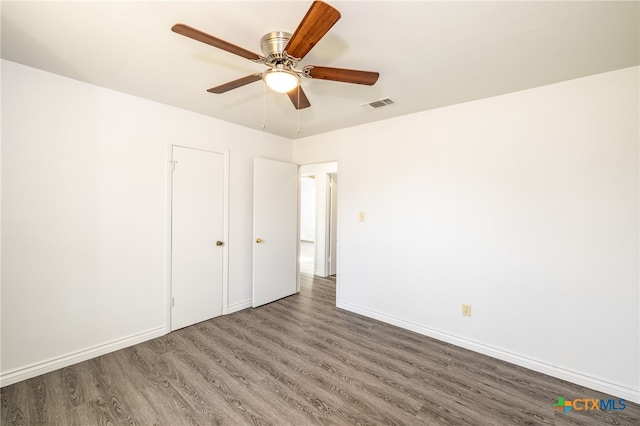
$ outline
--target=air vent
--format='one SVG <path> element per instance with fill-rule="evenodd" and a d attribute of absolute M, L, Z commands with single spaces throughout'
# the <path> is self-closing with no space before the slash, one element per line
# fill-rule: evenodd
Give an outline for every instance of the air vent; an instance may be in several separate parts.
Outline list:
<path fill-rule="evenodd" d="M 366 106 L 369 107 L 373 109 L 377 109 L 383 107 L 394 104 L 394 103 L 391 99 L 387 98 L 379 100 L 378 100 L 363 104 L 362 106 Z"/>

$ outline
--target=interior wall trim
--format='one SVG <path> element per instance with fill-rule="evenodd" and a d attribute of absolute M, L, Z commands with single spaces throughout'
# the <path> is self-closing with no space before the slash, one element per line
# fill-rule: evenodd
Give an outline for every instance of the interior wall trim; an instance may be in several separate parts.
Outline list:
<path fill-rule="evenodd" d="M 252 307 L 252 299 L 247 299 L 247 300 L 239 302 L 234 304 L 230 304 L 228 307 L 228 314 L 229 314 L 243 310 Z"/>
<path fill-rule="evenodd" d="M 479 353 L 486 355 L 560 379 L 564 380 L 620 398 L 636 403 L 640 403 L 640 389 L 635 389 L 609 382 L 581 373 L 554 366 L 550 364 L 467 339 L 452 334 L 446 333 L 412 322 L 354 304 L 342 301 L 337 301 L 336 307 L 352 312 L 412 331 L 442 341 Z"/>
<path fill-rule="evenodd" d="M 125 348 L 162 336 L 166 334 L 166 327 L 163 325 L 158 327 L 122 338 L 116 339 L 106 343 L 100 344 L 63 355 L 5 372 L 0 373 L 0 387 L 7 386 L 25 380 L 90 359 Z"/>

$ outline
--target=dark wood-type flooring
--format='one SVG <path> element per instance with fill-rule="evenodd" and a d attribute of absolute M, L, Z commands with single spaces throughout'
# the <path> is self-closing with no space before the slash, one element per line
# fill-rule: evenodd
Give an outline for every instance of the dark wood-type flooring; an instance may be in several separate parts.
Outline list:
<path fill-rule="evenodd" d="M 46 425 L 197 425 L 307 425 L 320 424 L 353 425 L 367 424 L 432 425 L 640 425 L 640 406 L 627 401 L 624 411 L 571 411 L 566 415 L 554 408 L 559 395 L 569 400 L 580 398 L 609 399 L 609 396 L 335 308 L 335 281 L 303 275 L 301 293 L 264 306 L 209 320 L 156 339 L 6 387 L 1 390 L 1 424 Z"/>

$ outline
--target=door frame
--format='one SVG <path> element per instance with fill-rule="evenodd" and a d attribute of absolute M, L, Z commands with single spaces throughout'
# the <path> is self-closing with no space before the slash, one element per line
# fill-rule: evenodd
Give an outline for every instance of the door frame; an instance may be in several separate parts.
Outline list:
<path fill-rule="evenodd" d="M 327 212 L 327 241 L 326 246 L 327 252 L 326 259 L 326 269 L 329 276 L 337 274 L 337 252 L 338 231 L 337 227 L 338 221 L 338 176 L 339 172 L 332 172 L 327 174 L 329 182 L 328 183 L 329 186 L 327 196 L 328 207 Z"/>
<path fill-rule="evenodd" d="M 224 244 L 222 248 L 222 315 L 228 314 L 229 308 L 229 283 L 228 279 L 229 273 L 229 188 L 230 181 L 229 176 L 229 149 L 219 149 L 203 144 L 168 138 L 165 153 L 165 185 L 166 189 L 165 202 L 166 210 L 165 261 L 166 265 L 165 274 L 165 334 L 171 333 L 172 295 L 172 214 L 173 184 L 173 146 L 214 153 L 223 155 L 223 238 Z"/>

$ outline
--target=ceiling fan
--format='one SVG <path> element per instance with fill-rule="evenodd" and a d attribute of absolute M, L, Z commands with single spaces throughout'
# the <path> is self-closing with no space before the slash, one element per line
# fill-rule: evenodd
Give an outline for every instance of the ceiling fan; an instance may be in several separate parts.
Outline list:
<path fill-rule="evenodd" d="M 261 47 L 264 57 L 255 53 L 181 23 L 174 25 L 171 30 L 176 33 L 240 56 L 257 63 L 267 65 L 269 69 L 261 73 L 255 73 L 227 83 L 208 89 L 210 93 L 221 94 L 256 81 L 262 80 L 275 91 L 287 94 L 297 110 L 311 106 L 300 84 L 300 74 L 304 77 L 366 85 L 374 85 L 380 74 L 375 72 L 308 65 L 296 70 L 297 65 L 340 18 L 340 12 L 323 1 L 314 1 L 297 28 L 293 34 L 280 31 L 272 31 L 261 38 Z"/>

